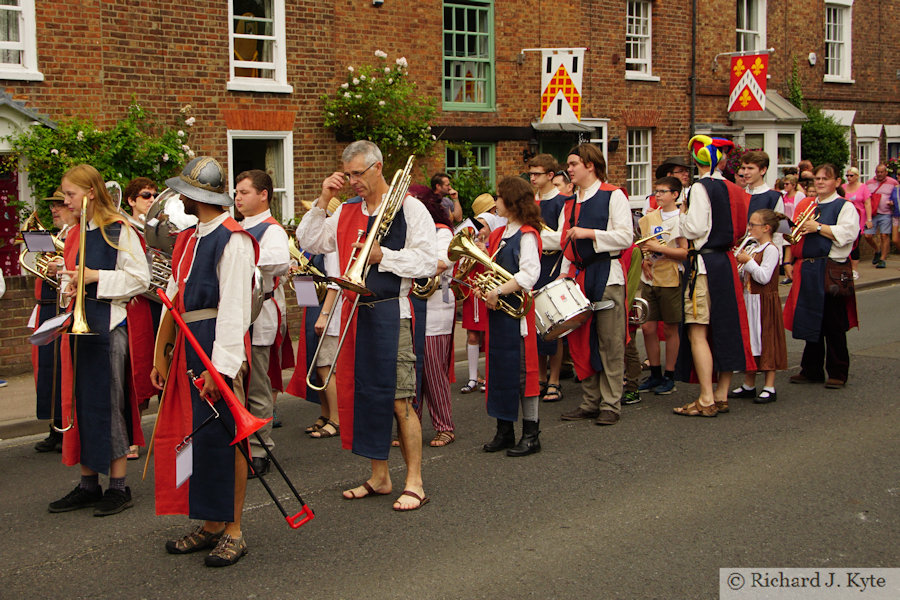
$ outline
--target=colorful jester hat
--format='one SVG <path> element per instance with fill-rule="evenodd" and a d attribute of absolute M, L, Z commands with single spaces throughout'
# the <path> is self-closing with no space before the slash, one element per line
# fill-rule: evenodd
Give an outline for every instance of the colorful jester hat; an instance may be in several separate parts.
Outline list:
<path fill-rule="evenodd" d="M 723 138 L 714 138 L 704 135 L 696 135 L 689 140 L 689 148 L 692 158 L 697 164 L 714 168 L 730 149 L 734 149 L 734 142 Z"/>

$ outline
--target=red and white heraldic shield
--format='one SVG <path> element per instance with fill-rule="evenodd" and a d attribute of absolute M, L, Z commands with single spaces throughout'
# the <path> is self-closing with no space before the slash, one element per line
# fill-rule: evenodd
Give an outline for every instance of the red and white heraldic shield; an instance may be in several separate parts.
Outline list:
<path fill-rule="evenodd" d="M 747 111 L 765 111 L 767 74 L 769 58 L 768 53 L 755 55 L 735 56 L 731 57 L 730 91 L 728 107 L 728 112 Z"/>

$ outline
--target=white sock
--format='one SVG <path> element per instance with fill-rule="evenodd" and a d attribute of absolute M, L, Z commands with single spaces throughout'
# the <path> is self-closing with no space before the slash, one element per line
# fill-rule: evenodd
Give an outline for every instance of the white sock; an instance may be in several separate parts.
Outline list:
<path fill-rule="evenodd" d="M 755 390 L 755 387 L 746 385 L 747 384 L 743 384 L 742 387 L 746 390 Z"/>
<path fill-rule="evenodd" d="M 770 393 L 774 394 L 776 391 L 774 387 L 766 386 L 762 389 L 765 391 L 767 391 Z"/>
<path fill-rule="evenodd" d="M 476 345 L 467 344 L 467 351 L 469 375 L 469 380 L 477 380 L 478 372 L 478 363 L 480 351 L 480 346 L 476 344 Z"/>

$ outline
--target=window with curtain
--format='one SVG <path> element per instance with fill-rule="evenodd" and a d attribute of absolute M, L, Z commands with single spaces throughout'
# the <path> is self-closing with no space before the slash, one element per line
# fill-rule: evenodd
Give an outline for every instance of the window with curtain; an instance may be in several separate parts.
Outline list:
<path fill-rule="evenodd" d="M 447 110 L 494 110 L 493 2 L 488 0 L 457 0 L 443 3 L 443 107 Z"/>
<path fill-rule="evenodd" d="M 285 19 L 284 0 L 229 0 L 231 7 L 229 37 L 231 50 L 228 89 L 248 91 L 291 92 L 292 88 L 287 84 L 285 41 Z"/>
<path fill-rule="evenodd" d="M 652 14 L 652 2 L 645 0 L 629 0 L 627 4 L 626 25 L 626 74 L 652 75 L 652 57 L 651 36 Z"/>

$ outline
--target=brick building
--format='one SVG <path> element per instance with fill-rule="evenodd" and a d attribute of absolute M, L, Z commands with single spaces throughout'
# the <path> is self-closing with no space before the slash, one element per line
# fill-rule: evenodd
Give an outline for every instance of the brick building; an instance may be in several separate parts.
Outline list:
<path fill-rule="evenodd" d="M 803 116 L 780 96 L 796 59 L 804 97 L 829 111 L 847 128 L 853 161 L 868 176 L 880 159 L 900 154 L 900 82 L 891 58 L 900 55 L 900 41 L 886 29 L 900 8 L 900 0 L 710 0 L 632 0 L 555 3 L 499 0 L 332 0 L 248 0 L 169 2 L 138 0 L 13 0 L 0 5 L 0 134 L 10 134 L 72 116 L 90 117 L 101 127 L 121 118 L 132 98 L 165 120 L 189 103 L 197 120 L 190 133 L 194 150 L 219 157 L 233 175 L 246 168 L 264 168 L 274 175 L 282 218 L 293 216 L 300 200 L 316 197 L 322 177 L 337 168 L 341 144 L 322 125 L 321 96 L 337 89 L 349 65 L 371 62 L 376 49 L 407 58 L 412 79 L 441 107 L 432 129 L 443 140 L 472 141 L 480 165 L 492 179 L 524 171 L 523 155 L 546 150 L 563 159 L 566 149 L 580 140 L 594 140 L 603 147 L 609 161 L 609 179 L 637 195 L 648 191 L 654 166 L 670 155 L 682 154 L 691 130 L 729 136 L 746 145 L 765 147 L 779 165 L 797 164 Z M 585 47 L 580 125 L 545 131 L 533 126 L 540 114 L 541 56 L 524 48 Z M 769 109 L 763 113 L 727 113 L 728 57 L 712 61 L 718 53 L 774 47 L 770 62 Z M 30 193 L 22 172 L 0 180 L 0 198 L 30 200 Z M 440 143 L 426 165 L 431 170 L 455 168 L 459 157 Z M 0 139 L 0 154 L 9 145 Z"/>

